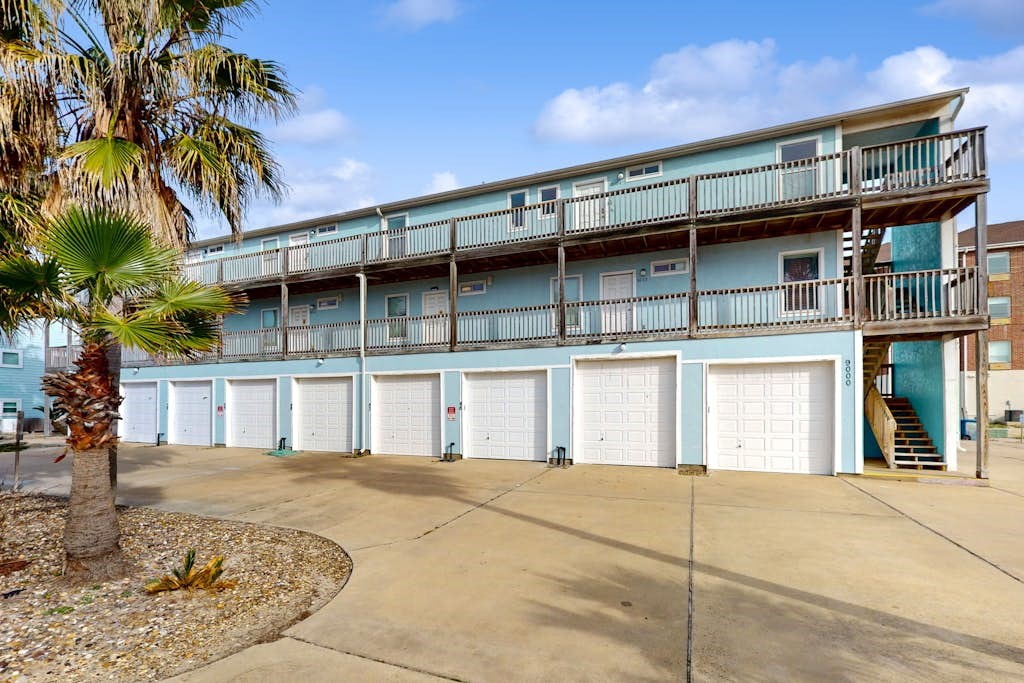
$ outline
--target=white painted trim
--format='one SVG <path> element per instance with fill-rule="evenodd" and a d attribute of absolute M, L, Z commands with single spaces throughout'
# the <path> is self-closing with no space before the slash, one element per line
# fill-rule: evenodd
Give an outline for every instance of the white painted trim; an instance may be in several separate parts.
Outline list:
<path fill-rule="evenodd" d="M 529 188 L 513 190 L 506 192 L 506 208 L 509 212 L 507 217 L 508 223 L 507 228 L 509 232 L 518 232 L 526 230 L 529 226 L 527 224 L 527 215 L 530 211 L 526 208 L 530 206 L 530 197 Z M 512 207 L 512 195 L 524 194 L 524 203 L 522 207 Z M 523 225 L 515 226 L 514 209 L 521 210 L 520 219 Z"/>
<path fill-rule="evenodd" d="M 801 256 L 815 254 L 818 260 L 818 280 L 826 279 L 823 272 L 825 260 L 823 247 L 778 252 L 778 285 L 788 284 L 784 281 L 784 262 L 786 257 Z M 818 287 L 816 298 L 818 302 L 818 307 L 812 309 L 786 310 L 785 290 L 780 291 L 779 316 L 784 317 L 808 315 L 820 312 L 821 308 L 820 300 L 823 295 L 822 287 Z M 812 279 L 793 282 L 813 282 L 816 280 Z"/>
<path fill-rule="evenodd" d="M 611 354 L 570 354 L 570 444 L 569 451 L 574 463 L 578 461 L 577 448 L 582 441 L 579 433 L 582 428 L 582 419 L 577 419 L 576 408 L 583 405 L 581 401 L 577 396 L 578 384 L 576 377 L 579 362 L 602 361 L 631 360 L 668 358 L 673 359 L 676 369 L 677 398 L 674 413 L 676 439 L 675 448 L 675 461 L 677 465 L 681 462 L 682 447 L 681 434 L 681 398 L 678 394 L 681 389 L 681 371 L 679 367 L 682 361 L 682 353 L 679 349 L 672 351 L 626 352 Z"/>
<path fill-rule="evenodd" d="M 702 462 L 706 472 L 709 468 L 709 461 L 708 450 L 709 446 L 708 427 L 708 419 L 710 402 L 709 391 L 709 367 L 707 363 L 701 362 L 702 368 L 702 388 L 703 394 L 702 413 Z"/>
<path fill-rule="evenodd" d="M 816 355 L 777 357 L 738 358 L 732 359 L 706 360 L 706 373 L 709 375 L 713 365 L 753 365 L 796 364 L 822 362 L 831 362 L 833 366 L 834 400 L 833 451 L 833 477 L 841 470 L 842 417 L 841 406 L 841 364 L 842 356 L 834 354 Z M 708 380 L 709 389 L 705 408 L 705 412 L 709 415 L 717 397 L 713 389 L 715 385 Z M 707 446 L 707 466 L 711 470 L 710 455 L 710 444 L 715 443 L 709 430 L 714 423 L 709 418 L 705 433 Z"/>
<path fill-rule="evenodd" d="M 176 414 L 174 411 L 177 405 L 176 384 L 208 384 L 210 392 L 210 416 L 209 443 L 206 447 L 212 447 L 214 443 L 214 437 L 216 413 L 216 404 L 213 381 L 212 379 L 167 379 L 168 391 L 167 402 L 168 406 L 166 443 L 170 444 L 170 437 L 175 421 Z M 157 431 L 159 434 L 159 408 L 157 408 Z M 159 402 L 159 384 L 157 388 Z"/>
<path fill-rule="evenodd" d="M 570 364 L 550 364 L 552 365 L 485 367 L 475 368 L 459 367 L 417 370 L 406 369 L 400 370 L 375 370 L 370 374 L 379 375 L 430 374 L 435 374 L 440 372 L 473 373 L 499 372 L 504 371 L 514 372 L 534 370 L 541 370 L 551 368 L 569 368 Z M 664 355 L 665 352 L 657 352 L 658 355 Z M 616 358 L 623 354 L 617 354 Z"/>
<path fill-rule="evenodd" d="M 4 348 L 0 350 L 0 368 L 5 369 L 22 369 L 24 366 L 24 353 L 21 349 Z M 16 364 L 4 364 L 2 361 L 2 354 L 17 354 L 18 359 Z"/>
<path fill-rule="evenodd" d="M 553 455 L 553 427 L 552 404 L 552 370 L 549 368 L 545 370 L 546 394 L 546 431 L 547 435 L 546 444 L 546 460 L 550 460 Z"/>
<path fill-rule="evenodd" d="M 675 425 L 675 462 L 677 469 L 682 462 L 682 421 L 681 417 L 682 399 L 682 370 L 680 361 L 681 357 L 681 352 L 674 358 L 675 378 L 675 403 L 673 412 Z"/>
<path fill-rule="evenodd" d="M 865 457 L 864 450 L 864 397 L 863 374 L 863 334 L 861 330 L 854 330 L 854 358 L 852 359 L 853 375 L 854 399 L 854 459 L 855 473 L 863 474 Z"/>
<path fill-rule="evenodd" d="M 553 184 L 537 187 L 537 204 L 538 202 L 537 214 L 538 220 L 549 220 L 557 217 L 557 202 L 561 197 L 561 188 L 559 184 Z M 555 198 L 552 200 L 543 200 L 543 190 L 555 189 Z M 549 208 L 553 209 L 550 213 L 544 214 L 544 208 Z"/>
<path fill-rule="evenodd" d="M 653 178 L 660 177 L 663 175 L 663 160 L 659 160 L 655 162 L 651 162 L 629 166 L 624 169 L 624 178 L 625 182 L 637 182 Z M 653 173 L 640 175 L 633 178 L 630 177 L 630 170 L 642 169 L 655 164 L 656 164 L 658 168 L 657 172 Z"/>
<path fill-rule="evenodd" d="M 319 311 L 324 310 L 333 310 L 338 309 L 341 303 L 341 295 L 332 295 L 334 296 L 320 297 L 316 299 L 315 309 Z M 333 298 L 334 302 L 333 305 L 321 305 L 325 302 L 330 302 Z"/>

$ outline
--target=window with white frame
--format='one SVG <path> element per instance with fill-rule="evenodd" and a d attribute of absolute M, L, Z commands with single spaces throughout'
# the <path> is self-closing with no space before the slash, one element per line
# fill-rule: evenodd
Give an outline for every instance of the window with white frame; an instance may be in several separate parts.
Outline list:
<path fill-rule="evenodd" d="M 818 310 L 818 290 L 816 286 L 799 284 L 820 279 L 822 253 L 820 249 L 819 251 L 780 253 L 780 283 L 784 285 L 783 304 L 783 312 L 792 313 Z"/>
<path fill-rule="evenodd" d="M 474 281 L 460 283 L 458 290 L 458 296 L 469 296 L 483 294 L 486 292 L 486 280 L 478 280 Z"/>
<path fill-rule="evenodd" d="M 658 161 L 629 167 L 625 170 L 625 175 L 627 182 L 650 178 L 657 177 L 662 175 L 662 162 Z"/>
<path fill-rule="evenodd" d="M 994 321 L 1002 319 L 1007 321 L 1011 316 L 1011 301 L 1010 297 L 989 297 L 988 302 L 990 318 Z"/>
<path fill-rule="evenodd" d="M 1010 270 L 1010 263 L 1009 252 L 997 252 L 989 253 L 987 259 L 989 274 L 996 275 L 1009 274 Z"/>
<path fill-rule="evenodd" d="M 581 315 L 579 306 L 572 306 L 567 304 L 581 301 L 582 293 L 582 275 L 577 275 L 565 276 L 566 325 L 566 329 L 578 329 L 580 325 Z M 550 302 L 557 306 L 559 299 L 558 277 L 552 277 L 550 281 Z M 557 310 L 553 317 L 553 329 L 557 329 Z"/>
<path fill-rule="evenodd" d="M 333 296 L 329 297 L 318 298 L 316 304 L 316 310 L 331 310 L 339 308 L 340 296 Z"/>
<path fill-rule="evenodd" d="M 508 192 L 508 208 L 513 210 L 509 212 L 509 231 L 522 230 L 526 228 L 526 212 L 524 207 L 528 204 L 528 190 Z"/>
<path fill-rule="evenodd" d="M 21 399 L 13 399 L 5 398 L 0 400 L 0 415 L 5 416 L 15 416 L 18 411 L 21 410 Z"/>
<path fill-rule="evenodd" d="M 13 349 L 2 349 L 0 352 L 0 367 L 5 368 L 19 368 L 23 367 L 22 351 Z"/>
<path fill-rule="evenodd" d="M 539 189 L 539 201 L 541 204 L 539 211 L 540 218 L 544 219 L 556 217 L 557 211 L 557 205 L 556 203 L 559 198 L 559 186 L 553 186 L 543 187 Z"/>
<path fill-rule="evenodd" d="M 279 311 L 275 308 L 261 310 L 261 327 L 265 329 L 276 328 L 279 326 Z"/>
<path fill-rule="evenodd" d="M 409 217 L 407 213 L 395 214 L 385 217 L 385 230 L 389 233 L 387 237 L 387 251 L 385 255 L 391 258 L 401 258 L 405 256 L 406 252 L 406 233 L 405 229 L 408 225 Z"/>
<path fill-rule="evenodd" d="M 989 362 L 991 365 L 998 364 L 1010 364 L 1012 361 L 1012 350 L 1010 341 L 1006 340 L 1002 341 L 989 341 Z"/>
<path fill-rule="evenodd" d="M 333 235 L 337 233 L 337 224 L 330 224 L 316 227 L 315 230 L 316 235 L 320 236 L 324 236 Z"/>
<path fill-rule="evenodd" d="M 386 316 L 388 320 L 387 326 L 388 336 L 389 339 L 405 339 L 408 334 L 408 314 L 409 298 L 408 294 L 401 294 L 399 295 L 390 295 L 386 297 Z"/>
<path fill-rule="evenodd" d="M 655 277 L 672 275 L 685 274 L 689 272 L 689 264 L 687 258 L 678 258 L 674 259 L 651 261 L 651 275 Z"/>
<path fill-rule="evenodd" d="M 779 172 L 779 191 L 781 199 L 798 199 L 812 197 L 816 194 L 818 181 L 818 166 L 813 160 L 819 153 L 819 141 L 816 137 L 787 143 L 780 143 L 777 148 L 777 160 L 783 165 Z"/>

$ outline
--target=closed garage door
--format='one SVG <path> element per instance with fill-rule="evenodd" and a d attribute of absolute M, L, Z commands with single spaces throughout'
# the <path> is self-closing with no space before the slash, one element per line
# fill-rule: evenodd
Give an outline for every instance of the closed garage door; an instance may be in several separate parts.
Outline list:
<path fill-rule="evenodd" d="M 276 380 L 232 380 L 228 382 L 227 410 L 228 414 L 228 446 L 259 448 L 275 448 L 277 403 L 276 396 Z"/>
<path fill-rule="evenodd" d="M 123 440 L 129 442 L 155 443 L 157 431 L 157 383 L 133 383 L 123 385 L 123 395 L 124 399 L 120 407 L 121 422 L 120 431 Z"/>
<path fill-rule="evenodd" d="M 200 446 L 212 446 L 212 386 L 209 381 L 201 382 L 173 382 L 170 389 L 171 399 L 169 437 L 169 443 L 176 444 Z"/>
<path fill-rule="evenodd" d="M 402 455 L 440 456 L 440 384 L 438 375 L 393 375 L 374 377 L 374 394 L 371 407 L 375 429 L 373 447 L 375 453 Z"/>
<path fill-rule="evenodd" d="M 674 358 L 653 358 L 606 361 L 590 361 L 577 363 L 577 377 L 579 404 L 577 409 L 578 421 L 576 427 L 581 447 L 573 457 L 576 462 L 608 464 L 673 467 L 676 463 L 675 449 L 676 363 Z"/>
<path fill-rule="evenodd" d="M 833 364 L 827 363 L 803 363 L 713 366 L 710 371 L 709 402 L 712 407 L 709 466 L 713 468 L 760 471 L 829 474 L 833 472 L 834 379 Z"/>
<path fill-rule="evenodd" d="M 296 439 L 296 447 L 303 450 L 339 452 L 352 452 L 352 378 L 306 378 L 297 381 L 298 394 L 296 403 L 298 412 Z"/>
<path fill-rule="evenodd" d="M 546 372 L 540 371 L 467 374 L 466 379 L 466 412 L 468 442 L 464 455 L 469 457 L 526 460 L 547 460 L 546 443 L 547 405 Z"/>

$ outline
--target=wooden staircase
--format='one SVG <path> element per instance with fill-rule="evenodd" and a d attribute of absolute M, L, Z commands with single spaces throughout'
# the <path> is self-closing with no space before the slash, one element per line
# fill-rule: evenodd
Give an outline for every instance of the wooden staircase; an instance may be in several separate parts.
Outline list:
<path fill-rule="evenodd" d="M 932 469 L 946 470 L 946 465 L 943 456 L 937 452 L 937 449 L 920 421 L 918 415 L 908 399 L 904 397 L 888 397 L 884 399 L 896 422 L 894 462 L 897 468 Z"/>
<path fill-rule="evenodd" d="M 861 250 L 862 274 L 870 274 L 874 272 L 877 258 L 885 233 L 885 228 L 871 227 L 862 230 Z M 854 246 L 854 240 L 852 231 L 845 231 L 843 235 L 843 254 L 844 272 L 846 276 L 852 276 L 852 258 Z"/>
<path fill-rule="evenodd" d="M 875 385 L 875 379 L 888 358 L 891 342 L 885 341 L 865 341 L 863 349 L 863 378 L 866 416 L 889 468 L 937 469 L 946 470 L 946 464 L 924 428 L 909 399 L 902 397 L 883 397 Z"/>

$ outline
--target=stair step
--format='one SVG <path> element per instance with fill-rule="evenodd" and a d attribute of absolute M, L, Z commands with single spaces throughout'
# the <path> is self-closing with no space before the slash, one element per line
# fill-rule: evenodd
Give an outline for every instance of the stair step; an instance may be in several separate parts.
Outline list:
<path fill-rule="evenodd" d="M 896 467 L 923 469 L 934 469 L 945 470 L 947 465 L 943 462 L 925 462 L 909 461 L 895 460 Z"/>

